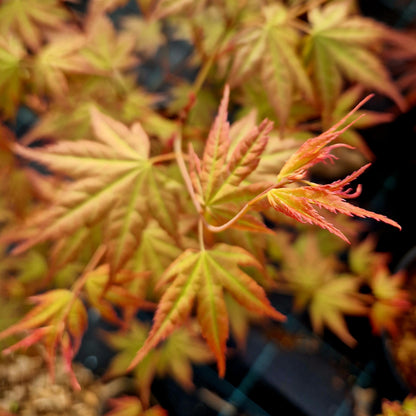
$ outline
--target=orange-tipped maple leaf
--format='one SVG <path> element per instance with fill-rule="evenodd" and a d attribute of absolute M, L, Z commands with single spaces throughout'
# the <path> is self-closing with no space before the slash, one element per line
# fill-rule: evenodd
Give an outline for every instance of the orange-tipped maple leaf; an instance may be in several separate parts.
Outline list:
<path fill-rule="evenodd" d="M 381 221 L 401 229 L 399 224 L 385 216 L 363 209 L 348 202 L 345 200 L 358 196 L 360 192 L 360 186 L 357 191 L 352 193 L 350 189 L 343 189 L 352 181 L 358 177 L 370 165 L 368 164 L 345 178 L 326 185 L 317 184 L 310 182 L 305 186 L 290 188 L 280 188 L 271 190 L 267 194 L 268 201 L 275 210 L 291 217 L 302 223 L 308 223 L 320 226 L 348 242 L 348 238 L 338 229 L 321 215 L 316 208 L 323 208 L 334 213 L 339 213 L 350 216 L 356 216 L 362 218 L 370 218 Z"/>
<path fill-rule="evenodd" d="M 330 153 L 334 148 L 346 145 L 340 144 L 328 145 L 350 126 L 337 130 L 345 121 L 349 117 L 371 97 L 367 97 L 339 122 L 321 135 L 307 140 L 286 162 L 277 176 L 277 186 L 266 194 L 268 202 L 272 208 L 301 222 L 317 225 L 333 233 L 348 242 L 348 238 L 318 212 L 316 208 L 323 208 L 333 213 L 337 213 L 364 218 L 372 218 L 401 229 L 398 223 L 382 215 L 363 209 L 348 202 L 345 200 L 357 197 L 361 191 L 360 185 L 354 193 L 350 188 L 345 189 L 349 184 L 360 176 L 371 164 L 365 165 L 345 178 L 325 185 L 315 183 L 305 180 L 309 168 L 321 162 L 332 161 L 335 157 Z M 289 183 L 294 187 L 282 187 Z M 301 186 L 294 186 L 297 182 Z"/>
<path fill-rule="evenodd" d="M 268 141 L 268 136 L 273 126 L 272 122 L 265 120 L 258 126 L 253 126 L 249 131 L 244 131 L 235 146 L 231 148 L 230 127 L 227 119 L 228 115 L 229 87 L 225 86 L 223 97 L 217 115 L 209 133 L 201 160 L 191 148 L 189 156 L 190 164 L 190 174 L 195 192 L 202 204 L 206 221 L 215 225 L 223 223 L 231 219 L 234 215 L 239 204 L 250 196 L 250 187 L 243 181 L 257 168 Z M 245 215 L 242 219 L 235 223 L 235 227 L 256 231 L 268 231 L 261 222 L 251 215 Z"/>
<path fill-rule="evenodd" d="M 270 304 L 262 287 L 257 284 L 251 277 L 241 270 L 239 266 L 250 265 L 256 267 L 261 267 L 253 256 L 241 247 L 218 244 L 211 249 L 202 251 L 188 250 L 178 257 L 168 268 L 159 283 L 159 287 L 169 284 L 166 288 L 161 298 L 155 315 L 152 329 L 142 348 L 138 351 L 130 366 L 130 370 L 139 362 L 160 342 L 170 335 L 175 329 L 186 321 L 191 314 L 195 303 L 197 317 L 202 330 L 202 334 L 216 357 L 220 376 L 225 376 L 225 356 L 226 342 L 229 332 L 229 323 L 227 310 L 224 297 L 224 291 L 228 292 L 241 304 L 246 308 L 261 315 L 271 317 L 278 320 L 284 320 L 284 316 L 274 309 Z"/>
<path fill-rule="evenodd" d="M 60 345 L 62 354 L 66 368 L 71 378 L 71 382 L 74 388 L 79 389 L 80 387 L 72 370 L 72 361 L 79 348 L 82 337 L 87 327 L 87 313 L 82 301 L 75 297 L 71 291 L 64 289 L 57 289 L 29 298 L 38 305 L 31 310 L 17 323 L 6 329 L 0 333 L 0 340 L 15 334 L 29 332 L 24 338 L 2 352 L 7 354 L 20 348 L 26 348 L 37 343 L 41 343 L 45 345 L 47 352 L 47 357 L 51 375 L 54 376 L 54 361 L 56 352 L 56 348 Z"/>

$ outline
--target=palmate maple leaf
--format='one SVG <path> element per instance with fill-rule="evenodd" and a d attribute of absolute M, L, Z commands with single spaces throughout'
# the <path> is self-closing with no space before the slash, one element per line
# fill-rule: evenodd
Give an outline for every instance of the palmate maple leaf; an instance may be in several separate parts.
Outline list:
<path fill-rule="evenodd" d="M 380 45 L 383 37 L 382 25 L 364 17 L 351 15 L 351 1 L 344 0 L 326 4 L 320 8 L 316 7 L 310 10 L 308 14 L 308 20 L 311 26 L 311 31 L 306 39 L 303 53 L 306 64 L 312 67 L 324 113 L 324 119 L 329 114 L 341 92 L 345 79 L 353 82 L 357 82 L 370 89 L 381 93 L 392 99 L 400 108 L 405 108 L 405 102 L 398 89 L 392 81 L 384 65 L 373 50 L 375 45 Z"/>
<path fill-rule="evenodd" d="M 87 313 L 85 307 L 80 299 L 76 298 L 71 291 L 64 289 L 55 289 L 39 295 L 29 298 L 33 302 L 38 304 L 31 310 L 17 323 L 0 332 L 0 340 L 12 335 L 20 333 L 28 332 L 27 336 L 2 352 L 7 354 L 21 348 L 27 348 L 34 344 L 41 343 L 45 345 L 47 352 L 47 357 L 51 375 L 54 376 L 54 361 L 58 345 L 60 345 L 66 368 L 70 376 L 71 382 L 74 388 L 80 389 L 80 386 L 73 372 L 71 363 L 79 348 L 82 337 L 87 327 Z"/>
<path fill-rule="evenodd" d="M 283 253 L 283 276 L 290 290 L 294 295 L 294 305 L 297 310 L 308 309 L 313 329 L 320 334 L 326 326 L 348 345 L 353 346 L 356 342 L 349 332 L 343 315 L 365 315 L 368 311 L 359 294 L 359 288 L 362 282 L 357 277 L 337 272 L 337 261 L 335 256 L 324 255 L 319 251 L 317 237 L 311 233 L 307 233 L 298 239 L 294 245 L 285 240 L 281 246 Z"/>
<path fill-rule="evenodd" d="M 3 98 L 0 104 L 0 108 L 6 117 L 10 118 L 15 115 L 21 96 L 22 88 L 23 90 L 24 71 L 22 63 L 24 57 L 26 56 L 27 52 L 19 38 L 9 33 L 0 36 L 0 94 Z"/>
<path fill-rule="evenodd" d="M 224 297 L 224 292 L 228 293 L 247 309 L 261 315 L 271 317 L 278 320 L 284 320 L 284 316 L 274 309 L 270 304 L 262 287 L 257 284 L 251 277 L 241 270 L 239 266 L 245 266 L 262 267 L 255 258 L 248 252 L 240 247 L 223 244 L 218 244 L 212 248 L 200 251 L 188 249 L 178 257 L 168 268 L 158 284 L 159 288 L 164 286 L 164 291 L 155 314 L 153 326 L 147 339 L 130 364 L 130 369 L 134 368 L 151 350 L 187 320 L 191 314 L 195 303 L 197 317 L 203 336 L 216 357 L 219 375 L 224 377 L 225 369 L 225 356 L 226 342 L 229 331 L 229 323 L 227 309 Z"/>
<path fill-rule="evenodd" d="M 147 405 L 150 399 L 152 382 L 157 377 L 170 376 L 186 390 L 190 391 L 194 386 L 192 381 L 193 375 L 192 364 L 205 364 L 212 363 L 214 356 L 200 336 L 196 322 L 192 321 L 189 325 L 184 326 L 174 331 L 165 342 L 150 351 L 144 359 L 134 368 L 133 373 L 134 382 L 143 403 Z M 117 352 L 110 363 L 104 378 L 118 377 L 125 374 L 138 349 L 142 347 L 149 333 L 149 326 L 134 319 L 127 332 L 113 332 L 104 334 L 105 339 L 109 346 Z"/>
<path fill-rule="evenodd" d="M 37 50 L 44 39 L 45 29 L 52 28 L 57 29 L 61 29 L 65 26 L 65 22 L 69 17 L 69 12 L 65 8 L 60 0 L 2 0 L 0 10 L 0 33 L 14 33 L 20 36 L 27 45 L 33 50 Z"/>
<path fill-rule="evenodd" d="M 38 52 L 34 60 L 33 69 L 35 88 L 41 93 L 47 92 L 58 98 L 63 99 L 67 95 L 69 87 L 66 74 L 85 74 L 94 73 L 93 69 L 87 63 L 83 61 L 80 53 L 80 49 L 85 46 L 86 40 L 85 36 L 80 32 L 72 30 L 66 31 L 62 31 L 50 37 L 47 45 L 43 46 Z"/>
<path fill-rule="evenodd" d="M 155 166 L 149 158 L 150 143 L 147 135 L 138 122 L 130 128 L 92 108 L 91 118 L 96 140 L 79 140 L 75 142 L 64 141 L 35 150 L 15 145 L 15 150 L 19 155 L 45 165 L 53 171 L 69 177 L 73 179 L 57 197 L 54 203 L 38 217 L 32 219 L 31 224 L 39 230 L 38 234 L 21 243 L 16 250 L 18 252 L 42 241 L 65 238 L 85 226 L 89 226 L 101 222 L 104 227 L 104 239 L 107 250 L 107 259 L 112 274 L 121 269 L 134 252 L 140 242 L 141 234 L 151 214 L 170 235 L 176 235 L 175 213 L 177 208 L 173 192 L 165 190 L 164 183 L 167 179 L 162 166 Z"/>
<path fill-rule="evenodd" d="M 279 124 L 284 127 L 288 119 L 292 101 L 296 92 L 301 92 L 308 101 L 313 102 L 314 98 L 312 86 L 297 51 L 300 40 L 299 32 L 291 26 L 293 18 L 286 7 L 282 4 L 272 4 L 261 8 L 261 15 L 257 20 L 249 20 L 250 24 L 236 35 L 235 44 L 235 51 L 229 77 L 230 85 L 240 85 L 248 76 L 252 76 L 257 70 L 260 75 L 261 82 L 269 100 L 279 119 Z"/>
<path fill-rule="evenodd" d="M 406 275 L 403 270 L 391 275 L 386 267 L 382 265 L 378 267 L 371 278 L 370 283 L 374 298 L 374 302 L 371 306 L 370 315 L 370 320 L 374 333 L 379 334 L 385 329 L 393 336 L 397 335 L 398 331 L 397 324 L 397 319 L 407 310 L 412 306 L 409 298 L 409 294 L 403 287 Z"/>
<path fill-rule="evenodd" d="M 365 165 L 345 178 L 328 184 L 318 184 L 305 180 L 309 168 L 321 162 L 332 161 L 336 158 L 330 152 L 335 148 L 347 145 L 339 144 L 330 144 L 347 129 L 349 125 L 337 130 L 361 106 L 372 96 L 368 96 L 340 121 L 321 135 L 307 140 L 286 162 L 278 174 L 276 180 L 277 186 L 266 193 L 267 201 L 275 210 L 291 217 L 302 223 L 314 224 L 324 228 L 348 242 L 348 238 L 344 234 L 321 215 L 317 209 L 322 208 L 334 213 L 339 213 L 350 216 L 356 216 L 362 218 L 371 218 L 388 224 L 401 229 L 400 225 L 387 217 L 364 209 L 348 202 L 345 200 L 357 197 L 361 191 L 360 185 L 354 193 L 350 188 L 343 189 L 360 176 L 371 164 Z"/>
<path fill-rule="evenodd" d="M 87 41 L 85 47 L 80 51 L 86 63 L 97 71 L 109 75 L 113 76 L 115 81 L 120 81 L 121 71 L 131 68 L 138 62 L 133 53 L 135 41 L 133 36 L 129 33 L 125 31 L 118 32 L 115 28 L 111 20 L 106 16 L 101 14 L 91 16 L 87 21 L 86 32 Z"/>
<path fill-rule="evenodd" d="M 206 221 L 213 224 L 223 223 L 234 216 L 239 203 L 249 198 L 251 192 L 250 187 L 243 182 L 258 166 L 261 156 L 267 145 L 268 135 L 272 128 L 272 123 L 267 120 L 243 133 L 231 152 L 230 126 L 227 119 L 228 115 L 227 109 L 229 100 L 229 87 L 226 85 L 217 116 L 212 126 L 207 139 L 201 160 L 191 148 L 189 153 L 190 167 L 190 173 L 195 192 L 202 204 Z M 263 223 L 252 216 L 246 214 L 240 221 L 236 222 L 235 227 L 256 231 L 268 231 Z"/>

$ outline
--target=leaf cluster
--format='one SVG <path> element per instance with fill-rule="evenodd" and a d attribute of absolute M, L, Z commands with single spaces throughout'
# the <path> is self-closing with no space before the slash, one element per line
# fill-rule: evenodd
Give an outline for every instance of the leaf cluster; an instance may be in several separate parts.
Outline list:
<path fill-rule="evenodd" d="M 87 308 L 93 308 L 116 329 L 103 337 L 118 353 L 110 367 L 108 378 L 132 371 L 141 400 L 125 397 L 114 401 L 110 415 L 165 414 L 159 407 L 149 407 L 152 378 L 169 374 L 187 389 L 192 387 L 192 365 L 216 360 L 220 377 L 226 373 L 227 343 L 231 333 L 242 346 L 251 322 L 261 319 L 286 320 L 268 299 L 268 292 L 280 287 L 281 275 L 298 308 L 309 308 L 314 329 L 328 327 L 348 344 L 354 343 L 344 321 L 344 314 L 370 314 L 375 330 L 394 329 L 394 320 L 408 305 L 400 276 L 390 278 L 385 257 L 375 253 L 374 246 L 352 245 L 349 274 L 340 269 L 333 251 L 313 237 L 319 227 L 339 238 L 331 247 L 341 247 L 352 239 L 337 214 L 377 220 L 400 229 L 395 221 L 349 202 L 362 191 L 350 186 L 370 165 L 361 163 L 372 155 L 355 129 L 390 120 L 391 114 L 364 112 L 367 89 L 386 96 L 402 109 L 406 105 L 381 58 L 381 50 L 390 34 L 382 25 L 360 15 L 351 0 L 308 1 L 218 0 L 137 0 L 137 13 L 124 17 L 127 0 L 90 0 L 84 13 L 60 0 L 4 0 L 0 5 L 0 95 L 0 145 L 1 297 L 19 294 L 37 305 L 28 310 L 22 306 L 21 319 L 0 332 L 0 339 L 23 334 L 5 353 L 42 342 L 53 374 L 55 352 L 59 347 L 75 388 L 79 386 L 70 367 L 87 326 Z M 351 154 L 354 145 L 364 154 L 343 167 L 343 174 L 334 178 L 330 169 L 340 154 Z M 293 247 L 274 229 L 281 225 L 295 228 L 300 236 Z M 186 42 L 191 52 L 180 62 L 175 62 L 168 50 Z M 158 58 L 161 79 L 143 81 L 146 68 Z M 21 135 L 16 128 L 25 110 L 36 121 Z M 143 311 L 154 315 L 150 330 L 136 319 Z M 371 286 L 374 297 L 365 299 L 357 292 L 363 282 Z M 282 265 L 279 271 L 272 265 L 273 257 Z M 326 173 L 318 180 L 319 168 Z"/>

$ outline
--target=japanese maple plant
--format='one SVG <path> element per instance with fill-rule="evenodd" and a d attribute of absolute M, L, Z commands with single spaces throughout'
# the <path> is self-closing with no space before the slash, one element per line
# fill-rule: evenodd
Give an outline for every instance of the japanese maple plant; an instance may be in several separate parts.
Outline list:
<path fill-rule="evenodd" d="M 390 114 L 362 110 L 375 92 L 403 110 L 407 104 L 380 57 L 391 30 L 360 14 L 356 3 L 346 0 L 136 0 L 90 0 L 84 8 L 75 1 L 43 0 L 3 0 L 0 5 L 1 218 L 2 222 L 1 297 L 6 306 L 8 297 L 29 300 L 30 308 L 19 307 L 15 322 L 4 323 L 0 336 L 5 343 L 3 354 L 41 344 L 53 378 L 56 355 L 62 356 L 74 388 L 80 388 L 71 366 L 88 325 L 87 308 L 93 308 L 115 328 L 103 338 L 118 351 L 108 370 L 109 377 L 132 372 L 145 410 L 148 405 L 153 376 L 169 373 L 187 388 L 192 385 L 191 363 L 215 361 L 221 378 L 226 372 L 227 340 L 231 334 L 242 345 L 251 319 L 264 317 L 283 322 L 285 318 L 268 299 L 269 291 L 290 290 L 298 309 L 309 307 L 312 327 L 319 332 L 328 327 L 350 346 L 354 344 L 343 315 L 369 315 L 376 332 L 386 328 L 394 332 L 394 318 L 409 305 L 400 275 L 390 276 L 386 257 L 376 252 L 371 237 L 358 244 L 357 229 L 366 223 L 341 220 L 342 215 L 373 219 L 400 228 L 396 221 L 358 206 L 352 200 L 360 194 L 361 186 L 352 184 L 368 168 L 372 153 L 356 130 L 392 119 Z M 160 83 L 152 86 L 146 71 L 155 59 L 161 70 Z M 18 135 L 17 120 L 29 110 L 36 122 Z M 115 402 L 114 415 L 129 406 L 143 406 L 133 399 Z M 155 314 L 150 328 L 136 317 L 142 309 Z M 336 252 L 350 251 L 349 269 L 338 264 Z M 182 44 L 188 52 L 178 64 L 170 51 Z M 330 172 L 341 162 L 343 178 Z M 316 231 L 320 228 L 336 236 L 337 242 Z M 359 293 L 364 283 L 372 292 Z"/>

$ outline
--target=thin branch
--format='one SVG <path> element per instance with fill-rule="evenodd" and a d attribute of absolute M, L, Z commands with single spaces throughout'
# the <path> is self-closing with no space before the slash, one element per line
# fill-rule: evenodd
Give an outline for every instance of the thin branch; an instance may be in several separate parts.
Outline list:
<path fill-rule="evenodd" d="M 271 190 L 276 189 L 283 187 L 293 181 L 284 177 L 283 179 L 272 185 L 267 188 L 248 202 L 246 203 L 236 215 L 227 222 L 219 226 L 214 226 L 209 224 L 205 222 L 205 225 L 208 230 L 215 233 L 221 232 L 227 229 L 233 225 L 237 221 L 245 215 L 251 208 L 255 204 L 264 198 Z"/>
<path fill-rule="evenodd" d="M 219 226 L 214 226 L 205 222 L 205 225 L 208 230 L 212 232 L 217 233 L 221 232 L 227 229 L 237 222 L 241 218 L 249 211 L 254 204 L 258 202 L 266 196 L 269 191 L 276 188 L 283 186 L 283 182 L 278 184 L 274 184 L 263 191 L 258 195 L 245 204 L 237 214 L 227 222 Z"/>
<path fill-rule="evenodd" d="M 204 233 L 204 224 L 203 217 L 201 216 L 198 223 L 198 231 L 199 243 L 201 251 L 203 251 L 205 250 Z"/>
<path fill-rule="evenodd" d="M 153 164 L 174 160 L 176 157 L 175 153 L 171 152 L 169 153 L 167 153 L 154 156 L 149 159 L 149 161 Z"/>

